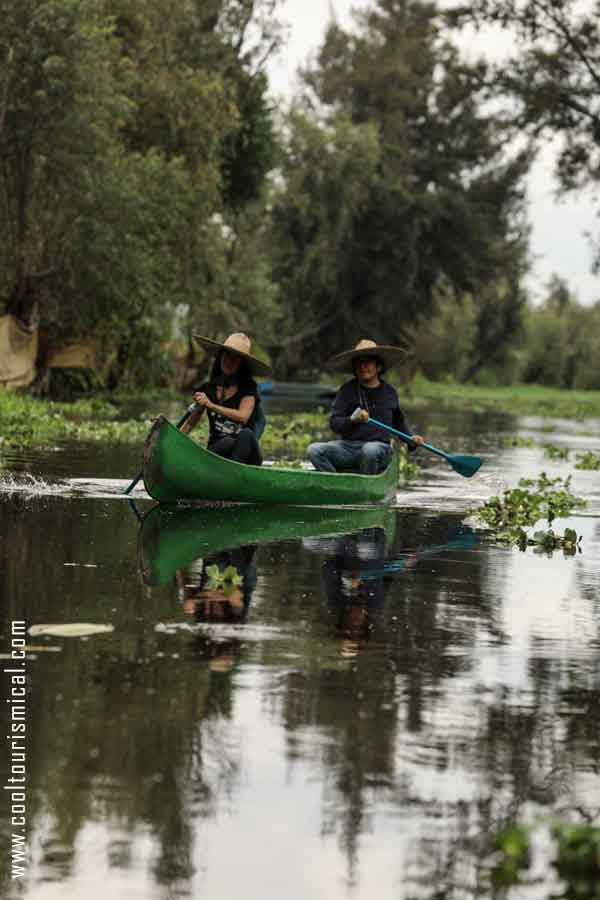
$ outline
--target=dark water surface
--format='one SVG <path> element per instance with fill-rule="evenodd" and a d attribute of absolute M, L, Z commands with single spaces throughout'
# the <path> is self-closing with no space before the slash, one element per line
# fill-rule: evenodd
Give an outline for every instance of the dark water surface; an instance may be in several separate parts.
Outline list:
<path fill-rule="evenodd" d="M 583 822 L 600 819 L 600 473 L 574 471 L 572 462 L 551 463 L 539 448 L 501 449 L 502 435 L 517 433 L 578 449 L 600 450 L 600 422 L 556 423 L 550 436 L 541 420 L 461 413 L 435 434 L 436 412 L 418 411 L 419 426 L 438 447 L 486 456 L 480 475 L 468 482 L 429 456 L 419 481 L 398 495 L 397 509 L 356 513 L 251 509 L 155 511 L 142 494 L 134 510 L 120 494 L 139 466 L 137 452 L 66 445 L 52 453 L 12 456 L 0 471 L 0 575 L 3 651 L 9 648 L 11 620 L 26 618 L 28 625 L 71 623 L 110 625 L 113 631 L 82 636 L 29 636 L 27 761 L 29 861 L 25 880 L 11 883 L 7 850 L 0 862 L 0 895 L 38 900 L 61 898 L 299 898 L 472 898 L 486 895 L 485 867 L 491 833 L 517 818 L 533 821 L 549 812 Z M 467 515 L 482 500 L 544 469 L 551 475 L 573 474 L 573 490 L 590 501 L 584 513 L 567 521 L 583 536 L 582 553 L 568 559 L 495 546 Z M 209 565 L 237 570 L 225 588 L 206 574 Z M 2 810 L 3 847 L 9 846 L 11 829 Z M 1 776 L 5 785 L 9 763 L 3 753 Z M 548 897 L 543 887 L 526 896 Z"/>

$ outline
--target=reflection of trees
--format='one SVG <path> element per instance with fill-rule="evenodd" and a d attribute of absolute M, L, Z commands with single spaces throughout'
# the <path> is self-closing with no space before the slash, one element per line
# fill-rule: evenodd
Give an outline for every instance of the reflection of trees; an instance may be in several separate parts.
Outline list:
<path fill-rule="evenodd" d="M 13 511 L 0 506 L 0 532 L 6 536 L 0 551 L 0 588 L 9 605 L 5 621 L 26 615 L 28 622 L 77 621 L 115 622 L 115 634 L 87 641 L 54 639 L 47 643 L 63 647 L 60 653 L 43 654 L 28 663 L 28 832 L 33 846 L 41 840 L 35 861 L 44 878 L 67 879 L 74 868 L 76 841 L 86 824 L 109 823 L 107 855 L 111 867 L 132 866 L 132 845 L 141 829 L 151 832 L 157 850 L 152 869 L 157 883 L 173 887 L 187 883 L 193 872 L 193 818 L 214 815 L 220 792 L 231 789 L 238 772 L 237 750 L 222 727 L 232 709 L 231 676 L 209 670 L 210 649 L 185 639 L 183 644 L 153 630 L 155 622 L 173 615 L 173 591 L 142 594 L 135 577 L 136 522 L 130 513 L 81 520 L 81 528 L 73 528 L 74 511 L 55 497 L 51 505 L 36 504 L 35 515 L 17 505 Z M 63 566 L 67 562 L 93 562 L 106 573 L 102 579 L 81 568 Z M 8 889 L 11 877 L 4 858 L 0 884 Z M 8 754 L 1 754 L 0 777 L 7 777 Z M 3 816 L 5 847 L 10 843 Z M 123 548 L 130 550 L 124 561 Z"/>
<path fill-rule="evenodd" d="M 380 799 L 407 800 L 408 784 L 400 785 L 398 754 L 403 742 L 402 732 L 420 732 L 424 715 L 436 702 L 445 683 L 466 669 L 465 657 L 449 653 L 450 648 L 467 650 L 473 643 L 480 620 L 491 616 L 481 596 L 480 565 L 471 566 L 469 595 L 461 599 L 471 618 L 458 634 L 451 618 L 458 605 L 448 595 L 448 584 L 462 558 L 459 550 L 445 560 L 444 554 L 419 562 L 418 551 L 424 546 L 443 544 L 458 521 L 438 525 L 415 514 L 399 516 L 396 537 L 390 556 L 399 556 L 408 550 L 417 551 L 416 563 L 403 574 L 384 579 L 385 608 L 370 612 L 370 627 L 355 659 L 322 662 L 308 647 L 303 672 L 288 674 L 281 702 L 281 714 L 286 728 L 290 761 L 298 754 L 295 735 L 310 726 L 327 737 L 321 756 L 323 769 L 323 832 L 337 833 L 348 857 L 352 879 L 357 860 L 359 835 L 369 828 L 370 811 Z M 339 634 L 339 613 L 324 602 L 320 620 L 339 647 L 343 636 Z M 326 572 L 331 562 L 312 555 Z M 350 569 L 355 563 L 341 558 L 339 565 Z M 295 602 L 288 597 L 288 607 Z"/>
<path fill-rule="evenodd" d="M 600 677 L 595 656 L 572 660 L 559 658 L 542 641 L 530 647 L 527 691 L 501 687 L 485 691 L 476 681 L 477 642 L 483 640 L 501 649 L 508 639 L 499 628 L 502 604 L 483 587 L 488 555 L 486 547 L 419 557 L 420 548 L 444 544 L 459 521 L 401 512 L 389 559 L 416 550 L 415 564 L 383 580 L 384 606 L 369 612 L 369 629 L 358 636 L 355 656 L 342 656 L 345 633 L 323 590 L 323 568 L 333 557 L 295 542 L 259 548 L 260 590 L 252 608 L 252 622 L 279 626 L 290 642 L 264 641 L 252 646 L 252 662 L 274 678 L 260 680 L 264 710 L 285 727 L 289 765 L 305 764 L 322 783 L 322 833 L 337 836 L 349 862 L 350 881 L 357 881 L 362 837 L 380 828 L 384 809 L 387 829 L 402 827 L 400 875 L 405 896 L 451 899 L 483 892 L 483 865 L 490 833 L 530 809 L 576 809 L 592 816 L 583 778 L 600 776 Z M 206 637 L 174 636 L 153 631 L 155 622 L 176 617 L 173 587 L 142 593 L 135 580 L 136 521 L 124 510 L 73 529 L 73 511 L 53 497 L 52 508 L 39 507 L 33 515 L 0 507 L 0 585 L 7 600 L 7 619 L 17 618 L 27 595 L 29 621 L 113 621 L 116 634 L 83 642 L 62 640 L 62 651 L 30 662 L 29 832 L 43 837 L 41 868 L 43 877 L 64 878 L 73 870 L 75 841 L 88 823 L 108 823 L 106 852 L 111 866 L 131 868 L 141 831 L 151 833 L 156 852 L 152 870 L 158 884 L 185 889 L 202 850 L 192 847 L 197 820 L 216 815 L 223 797 L 232 794 L 239 782 L 241 745 L 231 728 L 236 699 L 231 673 L 210 668 L 218 652 L 234 657 L 244 652 L 235 641 L 215 647 Z M 99 572 L 63 568 L 67 560 L 101 563 Z M 294 660 L 278 656 L 284 643 Z M 93 505 L 82 502 L 81 511 L 93 512 Z"/>
<path fill-rule="evenodd" d="M 600 569 L 597 562 L 600 557 L 600 523 L 595 526 L 593 537 L 584 539 L 583 553 L 576 558 L 576 579 L 579 597 L 594 602 L 600 595 Z M 600 640 L 600 620 L 598 634 Z"/>
<path fill-rule="evenodd" d="M 473 897 L 483 889 L 484 860 L 490 849 L 490 834 L 519 817 L 524 808 L 564 809 L 587 805 L 576 785 L 579 772 L 599 773 L 598 678 L 578 660 L 565 687 L 566 669 L 533 647 L 529 670 L 531 687 L 525 696 L 508 688 L 479 696 L 474 676 L 477 642 L 483 637 L 499 649 L 509 641 L 501 627 L 501 605 L 484 589 L 487 557 L 485 548 L 465 553 L 457 551 L 419 559 L 419 548 L 443 543 L 452 527 L 451 519 L 429 519 L 413 513 L 399 516 L 395 545 L 388 555 L 398 557 L 409 548 L 418 552 L 415 565 L 384 581 L 385 608 L 370 618 L 371 628 L 353 660 L 334 659 L 330 650 L 342 644 L 338 615 L 322 604 L 318 646 L 306 644 L 302 669 L 288 674 L 277 701 L 286 729 L 290 765 L 307 757 L 302 741 L 307 728 L 317 734 L 323 787 L 323 833 L 336 834 L 348 858 L 350 882 L 356 881 L 361 836 L 378 826 L 377 810 L 394 808 L 399 820 L 414 814 L 422 824 L 405 849 L 401 878 L 407 897 L 453 897 L 464 891 Z M 287 596 L 286 617 L 297 601 L 297 591 Z M 315 575 L 315 560 L 326 566 L 315 552 L 308 564 Z M 323 652 L 323 631 L 329 635 L 330 652 Z M 428 785 L 428 774 L 432 784 L 440 783 L 440 797 Z"/>

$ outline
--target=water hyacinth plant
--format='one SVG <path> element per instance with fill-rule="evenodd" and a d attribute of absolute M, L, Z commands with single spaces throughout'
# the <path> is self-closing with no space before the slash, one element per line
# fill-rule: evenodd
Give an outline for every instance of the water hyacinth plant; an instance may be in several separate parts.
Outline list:
<path fill-rule="evenodd" d="M 575 465 L 575 469 L 586 470 L 590 470 L 595 471 L 600 470 L 600 455 L 590 451 L 577 454 L 577 461 Z"/>
<path fill-rule="evenodd" d="M 571 475 L 565 479 L 559 477 L 551 479 L 543 471 L 538 479 L 520 479 L 517 488 L 506 490 L 502 497 L 494 496 L 475 514 L 495 532 L 496 538 L 502 542 L 515 544 L 524 550 L 530 544 L 550 550 L 560 548 L 569 553 L 576 551 L 580 540 L 572 529 L 567 529 L 562 537 L 556 536 L 553 531 L 535 533 L 531 540 L 524 529 L 531 526 L 544 519 L 551 525 L 554 519 L 568 517 L 574 510 L 586 507 L 586 501 L 574 495 L 570 488 Z"/>
<path fill-rule="evenodd" d="M 584 823 L 575 824 L 559 822 L 550 826 L 550 836 L 553 846 L 552 866 L 561 880 L 560 893 L 550 895 L 556 900 L 600 900 L 600 828 Z M 523 887 L 533 883 L 530 875 L 534 854 L 534 836 L 544 825 L 530 826 L 517 823 L 507 827 L 493 837 L 494 852 L 493 863 L 489 870 L 491 884 L 497 888 Z"/>
<path fill-rule="evenodd" d="M 550 444 L 546 444 L 544 447 L 544 452 L 546 456 L 553 460 L 567 460 L 569 457 L 569 448 L 564 447 L 560 447 Z"/>

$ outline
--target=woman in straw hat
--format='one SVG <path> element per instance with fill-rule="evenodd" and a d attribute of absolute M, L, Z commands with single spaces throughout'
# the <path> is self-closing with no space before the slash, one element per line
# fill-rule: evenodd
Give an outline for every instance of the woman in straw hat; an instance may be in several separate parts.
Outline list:
<path fill-rule="evenodd" d="M 196 341 L 210 354 L 214 355 L 215 359 L 208 381 L 201 385 L 193 396 L 199 410 L 191 415 L 181 430 L 188 434 L 206 410 L 209 421 L 209 432 L 208 449 L 217 454 L 239 462 L 255 465 L 262 465 L 262 456 L 255 431 L 260 409 L 260 402 L 258 388 L 253 375 L 265 376 L 271 374 L 270 367 L 250 353 L 251 341 L 245 333 L 233 333 L 222 343 L 205 337 L 193 335 Z"/>
<path fill-rule="evenodd" d="M 374 474 L 386 468 L 391 456 L 391 438 L 390 433 L 368 421 L 370 417 L 412 436 L 413 443 L 411 449 L 425 442 L 421 436 L 411 434 L 399 405 L 397 391 L 382 378 L 387 367 L 398 363 L 404 357 L 404 351 L 400 348 L 388 345 L 380 345 L 371 340 L 363 339 L 353 349 L 339 354 L 327 361 L 325 367 L 337 371 L 350 372 L 355 376 L 341 387 L 333 403 L 330 418 L 331 429 L 341 437 L 337 440 L 310 444 L 308 451 L 309 458 L 317 470 L 331 472 L 343 470 L 357 470 L 364 474 Z"/>

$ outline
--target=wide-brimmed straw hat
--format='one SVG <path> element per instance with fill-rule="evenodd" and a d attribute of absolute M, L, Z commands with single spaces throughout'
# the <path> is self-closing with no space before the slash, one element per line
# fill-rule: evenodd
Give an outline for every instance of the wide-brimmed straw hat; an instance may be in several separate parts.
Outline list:
<path fill-rule="evenodd" d="M 267 376 L 271 375 L 272 371 L 269 365 L 251 354 L 251 340 L 245 333 L 233 333 L 228 336 L 224 342 L 219 342 L 200 335 L 193 335 L 194 339 L 201 345 L 204 350 L 213 355 L 217 355 L 220 351 L 224 350 L 238 355 L 247 362 L 253 374 L 260 376 Z"/>
<path fill-rule="evenodd" d="M 367 339 L 361 339 L 353 349 L 341 353 L 329 359 L 325 364 L 325 368 L 340 371 L 348 371 L 354 373 L 354 363 L 357 359 L 367 357 L 376 357 L 382 360 L 386 367 L 393 366 L 406 357 L 406 351 L 399 347 L 388 345 L 379 345 L 375 341 Z"/>

